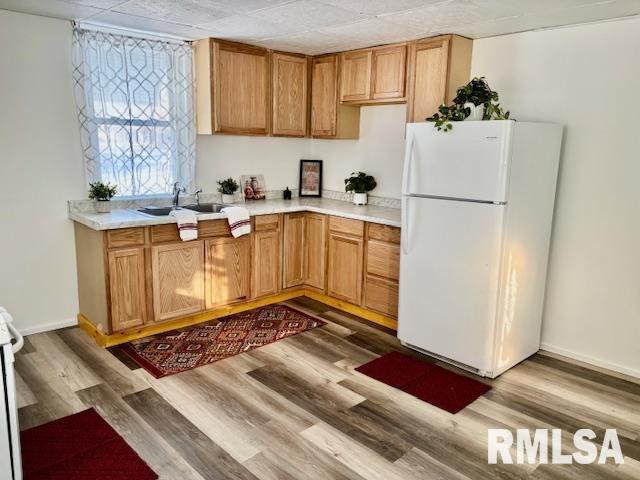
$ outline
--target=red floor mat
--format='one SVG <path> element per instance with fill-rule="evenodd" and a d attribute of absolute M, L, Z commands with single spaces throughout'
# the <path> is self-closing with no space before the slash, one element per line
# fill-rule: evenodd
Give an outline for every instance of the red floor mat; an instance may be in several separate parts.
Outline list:
<path fill-rule="evenodd" d="M 398 352 L 392 352 L 356 368 L 356 370 L 381 382 L 399 389 L 435 406 L 451 413 L 456 413 L 471 403 L 492 388 L 490 386 L 470 378 L 457 374 L 438 366 L 424 362 Z"/>
<path fill-rule="evenodd" d="M 158 477 L 111 426 L 92 408 L 21 432 L 22 461 L 25 480 L 38 479 L 63 480 L 152 480 Z"/>

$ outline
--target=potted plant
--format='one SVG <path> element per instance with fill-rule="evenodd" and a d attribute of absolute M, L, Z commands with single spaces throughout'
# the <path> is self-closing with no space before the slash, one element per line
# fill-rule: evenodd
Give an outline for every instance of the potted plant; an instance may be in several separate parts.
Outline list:
<path fill-rule="evenodd" d="M 218 192 L 222 194 L 222 203 L 234 203 L 234 193 L 239 189 L 239 185 L 233 178 L 229 177 L 229 178 L 222 180 L 218 180 L 217 183 L 219 185 Z"/>
<path fill-rule="evenodd" d="M 96 200 L 95 207 L 97 213 L 107 213 L 111 211 L 110 199 L 117 193 L 117 186 L 101 182 L 89 183 L 89 199 Z"/>
<path fill-rule="evenodd" d="M 367 192 L 371 191 L 377 186 L 377 182 L 375 181 L 374 177 L 363 172 L 353 172 L 349 178 L 345 179 L 345 192 L 353 192 L 353 203 L 357 205 L 367 205 Z"/>
<path fill-rule="evenodd" d="M 452 128 L 451 121 L 476 120 L 505 120 L 509 118 L 511 112 L 503 110 L 498 102 L 499 96 L 497 92 L 491 90 L 484 77 L 476 77 L 466 85 L 458 89 L 452 105 L 448 106 L 443 104 L 439 108 L 437 113 L 425 120 L 433 122 L 438 130 L 447 131 Z"/>

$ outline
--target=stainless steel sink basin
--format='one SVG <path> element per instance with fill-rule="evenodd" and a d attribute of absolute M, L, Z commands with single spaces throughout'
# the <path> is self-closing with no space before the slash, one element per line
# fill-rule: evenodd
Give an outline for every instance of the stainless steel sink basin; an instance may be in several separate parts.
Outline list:
<path fill-rule="evenodd" d="M 147 215 L 156 216 L 167 216 L 174 208 L 172 205 L 167 207 L 149 207 L 139 208 L 137 211 Z"/>
<path fill-rule="evenodd" d="M 182 206 L 182 208 L 191 210 L 195 211 L 199 213 L 216 213 L 220 212 L 224 208 L 229 205 L 214 203 L 203 203 L 199 204 L 188 205 Z"/>

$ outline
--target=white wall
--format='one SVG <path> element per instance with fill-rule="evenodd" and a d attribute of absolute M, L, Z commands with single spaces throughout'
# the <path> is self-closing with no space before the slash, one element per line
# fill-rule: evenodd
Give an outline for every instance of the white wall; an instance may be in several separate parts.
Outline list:
<path fill-rule="evenodd" d="M 404 136 L 406 117 L 406 105 L 362 106 L 359 140 L 311 140 L 311 157 L 323 160 L 323 183 L 325 189 L 344 191 L 344 180 L 352 172 L 360 170 L 373 175 L 379 184 L 372 194 L 378 196 L 394 198 L 400 198 L 402 168 L 404 152 Z"/>
<path fill-rule="evenodd" d="M 83 198 L 85 194 L 77 121 L 72 92 L 70 56 L 71 32 L 69 22 L 9 12 L 0 10 L 0 103 L 2 111 L 0 124 L 0 303 L 13 313 L 17 326 L 25 333 L 75 321 L 78 308 L 74 243 L 72 222 L 67 219 L 67 199 Z"/>
<path fill-rule="evenodd" d="M 547 349 L 640 376 L 640 204 L 638 183 L 640 179 L 640 144 L 638 88 L 640 77 L 640 20 L 629 20 L 483 39 L 474 43 L 472 74 L 486 76 L 492 88 L 499 91 L 502 104 L 510 109 L 516 119 L 560 122 L 566 126 L 555 218 L 542 340 Z"/>
<path fill-rule="evenodd" d="M 217 190 L 216 180 L 231 177 L 237 180 L 242 174 L 264 174 L 267 190 L 282 190 L 287 186 L 291 189 L 297 188 L 299 181 L 299 160 L 309 158 L 310 145 L 308 139 L 264 137 L 249 137 L 225 135 L 198 135 L 197 144 L 196 182 L 198 187 L 203 188 L 205 192 L 213 192 Z"/>

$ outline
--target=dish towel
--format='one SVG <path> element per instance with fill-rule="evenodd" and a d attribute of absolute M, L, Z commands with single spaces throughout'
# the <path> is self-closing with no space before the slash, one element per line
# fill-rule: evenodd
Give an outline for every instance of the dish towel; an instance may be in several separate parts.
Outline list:
<path fill-rule="evenodd" d="M 251 230 L 250 217 L 248 210 L 243 207 L 225 207 L 220 211 L 227 214 L 230 229 L 233 237 L 236 238 L 246 234 L 250 234 Z"/>
<path fill-rule="evenodd" d="M 184 241 L 196 240 L 198 238 L 197 217 L 194 211 L 183 209 L 175 209 L 170 212 L 170 215 L 177 219 L 178 228 L 181 240 Z"/>

